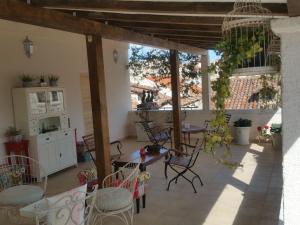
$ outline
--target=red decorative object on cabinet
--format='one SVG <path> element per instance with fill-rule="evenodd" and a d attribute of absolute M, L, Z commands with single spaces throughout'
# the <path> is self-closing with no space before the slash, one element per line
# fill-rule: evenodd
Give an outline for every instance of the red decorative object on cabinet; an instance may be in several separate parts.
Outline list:
<path fill-rule="evenodd" d="M 24 156 L 29 157 L 29 153 L 28 149 L 29 145 L 29 141 L 27 140 L 23 140 L 19 142 L 6 142 L 4 143 L 6 151 L 6 153 L 8 156 L 11 155 L 20 155 Z M 29 159 L 27 159 L 27 164 L 30 166 L 29 162 Z M 16 163 L 21 163 L 19 162 L 18 161 L 18 157 Z M 9 162 L 11 165 L 11 162 L 9 158 Z M 30 168 L 29 166 L 29 170 Z"/>

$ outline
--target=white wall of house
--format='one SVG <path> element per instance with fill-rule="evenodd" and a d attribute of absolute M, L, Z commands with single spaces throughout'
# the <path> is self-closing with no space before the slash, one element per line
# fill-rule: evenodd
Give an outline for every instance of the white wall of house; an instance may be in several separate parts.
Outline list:
<path fill-rule="evenodd" d="M 252 120 L 252 126 L 250 135 L 250 139 L 255 139 L 257 135 L 257 126 L 263 126 L 267 124 L 271 125 L 273 123 L 281 123 L 281 110 L 274 111 L 274 110 L 231 110 L 227 111 L 232 115 L 230 122 L 230 126 L 232 127 L 233 135 L 234 133 L 233 122 L 239 119 L 239 118 L 243 118 Z M 214 114 L 210 111 L 198 110 L 187 110 L 186 113 L 186 118 L 184 122 L 199 126 L 203 125 L 205 120 L 209 120 L 214 118 Z M 156 121 L 159 124 L 163 125 L 171 111 L 151 111 L 150 114 L 150 120 Z M 135 121 L 140 121 L 136 111 L 131 111 L 129 114 L 130 125 L 128 131 L 131 136 L 136 136 L 135 125 L 134 126 Z"/>
<path fill-rule="evenodd" d="M 283 203 L 281 209 L 281 224 L 290 225 L 299 224 L 300 210 L 300 119 L 299 115 L 300 109 L 300 77 L 299 73 L 300 69 L 300 17 L 293 17 L 295 18 L 281 19 L 283 20 L 272 21 L 272 30 L 281 37 L 281 48 L 283 87 L 283 107 L 282 111 L 283 127 Z"/>
<path fill-rule="evenodd" d="M 70 115 L 72 128 L 77 128 L 79 138 L 84 134 L 83 113 L 80 88 L 80 74 L 88 72 L 85 36 L 61 31 L 2 20 L 0 20 L 0 79 L 0 155 L 3 154 L 3 134 L 8 126 L 14 125 L 13 109 L 11 93 L 11 88 L 18 87 L 22 84 L 18 78 L 21 73 L 43 74 L 52 73 L 60 76 L 59 85 L 66 89 L 66 95 L 68 111 Z M 106 74 L 106 78 L 108 110 L 111 140 L 122 138 L 126 136 L 126 129 L 120 127 L 126 127 L 127 113 L 130 109 L 130 95 L 128 70 L 126 70 L 127 60 L 127 52 L 128 44 L 124 43 L 107 40 L 103 40 L 105 70 Z M 34 55 L 30 58 L 24 55 L 23 41 L 27 35 L 34 42 Z M 113 62 L 112 49 L 117 49 L 119 55 L 119 59 L 117 63 Z"/>

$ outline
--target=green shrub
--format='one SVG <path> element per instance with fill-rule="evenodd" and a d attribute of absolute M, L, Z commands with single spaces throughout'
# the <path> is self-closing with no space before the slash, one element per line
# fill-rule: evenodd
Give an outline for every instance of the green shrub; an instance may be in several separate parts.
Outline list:
<path fill-rule="evenodd" d="M 252 121 L 247 119 L 244 119 L 240 118 L 240 119 L 234 122 L 234 126 L 237 127 L 251 127 L 252 125 Z"/>

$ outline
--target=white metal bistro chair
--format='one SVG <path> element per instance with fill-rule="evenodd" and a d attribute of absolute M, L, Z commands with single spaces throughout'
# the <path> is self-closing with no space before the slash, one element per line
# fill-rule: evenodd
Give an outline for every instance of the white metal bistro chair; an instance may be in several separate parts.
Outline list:
<path fill-rule="evenodd" d="M 125 224 L 128 225 L 133 225 L 134 203 L 134 194 L 137 187 L 137 180 L 139 173 L 139 168 L 140 164 L 133 163 L 129 162 L 125 166 L 121 167 L 118 171 L 107 176 L 103 181 L 102 185 L 102 189 L 98 189 L 95 207 L 97 214 L 97 222 L 100 221 L 99 225 L 103 223 L 103 219 L 107 217 L 113 217 L 117 218 Z"/>
<path fill-rule="evenodd" d="M 25 217 L 34 218 L 36 225 L 94 225 L 96 221 L 96 217 L 93 217 L 93 213 L 96 196 L 98 185 L 95 185 L 93 191 L 87 194 L 87 185 L 84 185 L 48 198 L 46 198 L 20 209 L 20 213 Z"/>
<path fill-rule="evenodd" d="M 47 183 L 47 175 L 45 171 L 39 162 L 29 157 L 24 156 L 20 155 L 11 155 L 0 158 L 0 209 L 7 211 L 8 218 L 16 223 L 20 222 L 19 212 L 19 208 L 37 201 L 43 198 L 46 191 Z M 42 170 L 42 174 L 38 173 Z"/>

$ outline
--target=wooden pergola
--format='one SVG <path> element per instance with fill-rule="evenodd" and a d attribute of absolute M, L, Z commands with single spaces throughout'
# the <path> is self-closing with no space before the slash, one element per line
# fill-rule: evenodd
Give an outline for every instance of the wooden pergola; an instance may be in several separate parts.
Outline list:
<path fill-rule="evenodd" d="M 82 34 L 86 36 L 87 51 L 90 83 L 96 156 L 98 177 L 100 181 L 111 172 L 109 144 L 109 134 L 107 110 L 102 38 L 158 47 L 171 50 L 170 51 L 173 114 L 175 147 L 180 146 L 181 132 L 179 84 L 178 50 L 202 55 L 203 65 L 207 67 L 207 49 L 212 49 L 221 38 L 221 25 L 224 17 L 233 7 L 233 3 L 186 2 L 158 2 L 142 1 L 72 0 L 28 0 L 24 1 L 10 0 L 1 0 L 0 5 L 0 18 L 50 28 Z M 275 17 L 287 17 L 289 12 L 291 16 L 296 16 L 300 10 L 300 5 L 297 0 L 288 0 L 289 11 L 286 3 L 268 3 L 263 6 L 269 8 Z"/>

